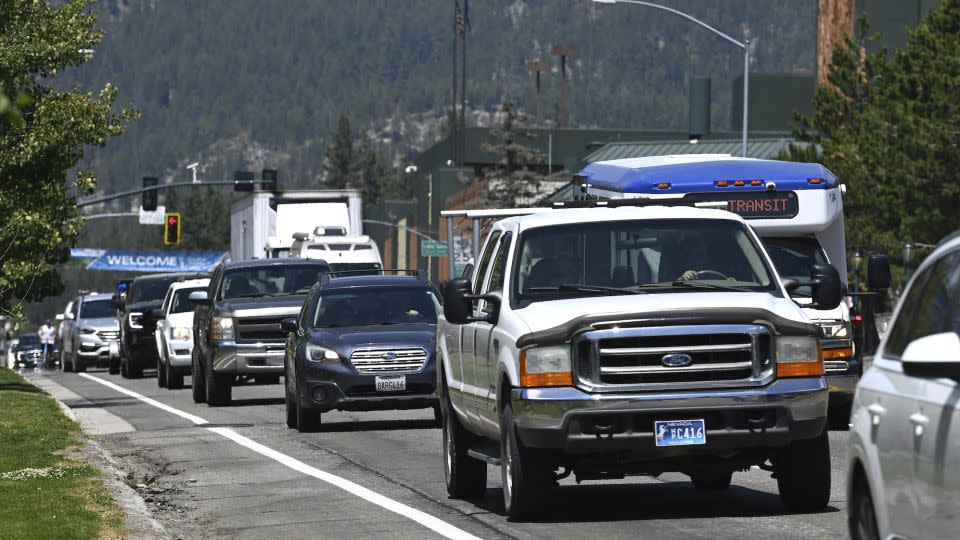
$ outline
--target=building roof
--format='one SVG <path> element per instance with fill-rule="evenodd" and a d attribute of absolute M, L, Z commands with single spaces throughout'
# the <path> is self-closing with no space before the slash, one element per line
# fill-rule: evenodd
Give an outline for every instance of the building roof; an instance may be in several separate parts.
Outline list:
<path fill-rule="evenodd" d="M 584 160 L 587 163 L 628 158 L 685 154 L 722 154 L 739 155 L 742 147 L 742 139 L 719 139 L 715 140 L 703 140 L 694 144 L 684 140 L 638 141 L 623 141 L 611 142 L 589 154 Z M 782 151 L 786 150 L 791 143 L 801 147 L 806 145 L 791 138 L 782 137 L 780 138 L 752 138 L 748 140 L 748 157 L 762 159 L 776 159 Z"/>

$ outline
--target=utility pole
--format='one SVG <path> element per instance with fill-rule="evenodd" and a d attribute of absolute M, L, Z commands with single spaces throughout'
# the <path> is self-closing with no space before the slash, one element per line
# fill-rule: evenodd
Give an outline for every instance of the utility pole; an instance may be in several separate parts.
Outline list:
<path fill-rule="evenodd" d="M 551 54 L 560 57 L 560 91 L 559 110 L 558 127 L 566 127 L 566 58 L 573 55 L 576 49 L 572 46 L 562 45 L 557 45 L 552 47 Z"/>
<path fill-rule="evenodd" d="M 535 88 L 536 92 L 535 97 L 536 121 L 536 127 L 542 127 L 541 94 L 541 73 L 549 70 L 550 66 L 549 62 L 538 59 L 527 63 L 528 70 L 535 73 L 535 78 L 536 84 Z"/>

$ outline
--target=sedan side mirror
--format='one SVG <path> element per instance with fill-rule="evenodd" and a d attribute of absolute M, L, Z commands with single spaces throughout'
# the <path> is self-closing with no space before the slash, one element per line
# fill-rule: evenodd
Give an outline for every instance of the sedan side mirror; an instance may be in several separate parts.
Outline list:
<path fill-rule="evenodd" d="M 199 305 L 211 305 L 212 303 L 208 296 L 207 291 L 192 291 L 188 296 L 188 301 L 194 304 Z"/>
<path fill-rule="evenodd" d="M 830 310 L 835 309 L 840 303 L 842 299 L 841 290 L 841 283 L 838 272 L 832 265 L 826 264 L 814 264 L 811 268 L 811 278 L 810 283 L 812 290 L 812 297 L 813 303 L 807 306 L 815 309 Z"/>
<path fill-rule="evenodd" d="M 280 327 L 282 332 L 289 333 L 297 332 L 299 328 L 298 326 L 298 322 L 296 318 L 285 318 L 280 321 Z"/>
<path fill-rule="evenodd" d="M 877 253 L 869 255 L 868 264 L 868 278 L 867 283 L 871 291 L 877 291 L 890 288 L 891 278 L 890 266 L 888 257 L 884 254 Z"/>
<path fill-rule="evenodd" d="M 960 379 L 960 337 L 954 332 L 944 332 L 919 338 L 909 343 L 901 356 L 901 363 L 904 374 L 915 377 L 928 378 L 943 378 Z"/>

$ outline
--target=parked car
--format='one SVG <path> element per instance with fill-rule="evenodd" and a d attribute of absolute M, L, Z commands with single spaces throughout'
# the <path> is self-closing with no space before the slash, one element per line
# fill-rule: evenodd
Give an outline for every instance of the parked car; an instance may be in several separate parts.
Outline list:
<path fill-rule="evenodd" d="M 17 367 L 32 368 L 37 367 L 42 360 L 43 356 L 43 347 L 37 335 L 33 333 L 22 333 L 19 337 L 17 343 L 14 347 L 15 365 Z"/>
<path fill-rule="evenodd" d="M 304 432 L 317 430 L 321 423 L 321 413 L 335 409 L 354 411 L 433 408 L 438 422 L 440 414 L 436 392 L 435 352 L 436 348 L 436 323 L 441 304 L 439 290 L 421 274 L 405 275 L 361 275 L 334 273 L 313 287 L 304 304 L 300 317 L 284 319 L 281 324 L 289 334 L 286 344 L 285 379 L 286 425 Z"/>
<path fill-rule="evenodd" d="M 196 305 L 188 300 L 189 294 L 196 291 L 205 291 L 211 281 L 207 278 L 178 282 L 171 284 L 161 306 L 156 313 L 158 321 L 155 331 L 156 346 L 158 351 L 157 372 L 158 386 L 173 389 L 182 388 L 184 375 L 191 371 L 191 353 L 193 346 L 193 318 Z"/>
<path fill-rule="evenodd" d="M 85 372 L 87 368 L 93 366 L 118 368 L 110 365 L 117 362 L 116 353 L 118 348 L 120 329 L 111 300 L 111 294 L 88 294 L 79 296 L 70 302 L 66 311 L 56 316 L 60 323 L 61 371 Z"/>
<path fill-rule="evenodd" d="M 286 335 L 279 326 L 282 319 L 299 316 L 305 298 L 311 288 L 330 267 L 324 260 L 291 259 L 258 259 L 224 263 L 215 269 L 206 292 L 198 291 L 190 294 L 189 299 L 198 304 L 193 320 L 194 344 L 192 352 L 192 388 L 194 402 L 223 407 L 231 402 L 233 385 L 252 379 L 260 383 L 278 383 L 284 369 L 284 352 Z"/>
<path fill-rule="evenodd" d="M 849 533 L 854 540 L 897 538 L 932 539 L 955 538 L 960 534 L 960 445 L 958 441 L 960 389 L 960 232 L 942 242 L 918 268 L 901 298 L 870 367 L 857 386 L 852 412 L 848 464 Z"/>
<path fill-rule="evenodd" d="M 123 292 L 115 296 L 116 307 L 121 330 L 120 353 L 120 374 L 126 378 L 141 378 L 145 368 L 153 368 L 157 362 L 157 350 L 154 332 L 156 324 L 155 310 L 160 307 L 171 283 L 185 280 L 209 277 L 201 273 L 172 273 L 141 276 L 134 279 Z"/>

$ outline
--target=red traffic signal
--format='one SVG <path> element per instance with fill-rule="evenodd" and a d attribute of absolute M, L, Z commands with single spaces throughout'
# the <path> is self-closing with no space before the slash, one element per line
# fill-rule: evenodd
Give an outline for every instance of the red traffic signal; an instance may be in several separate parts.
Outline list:
<path fill-rule="evenodd" d="M 169 212 L 165 214 L 164 231 L 164 245 L 176 245 L 180 243 L 181 223 L 181 214 L 176 212 Z"/>

